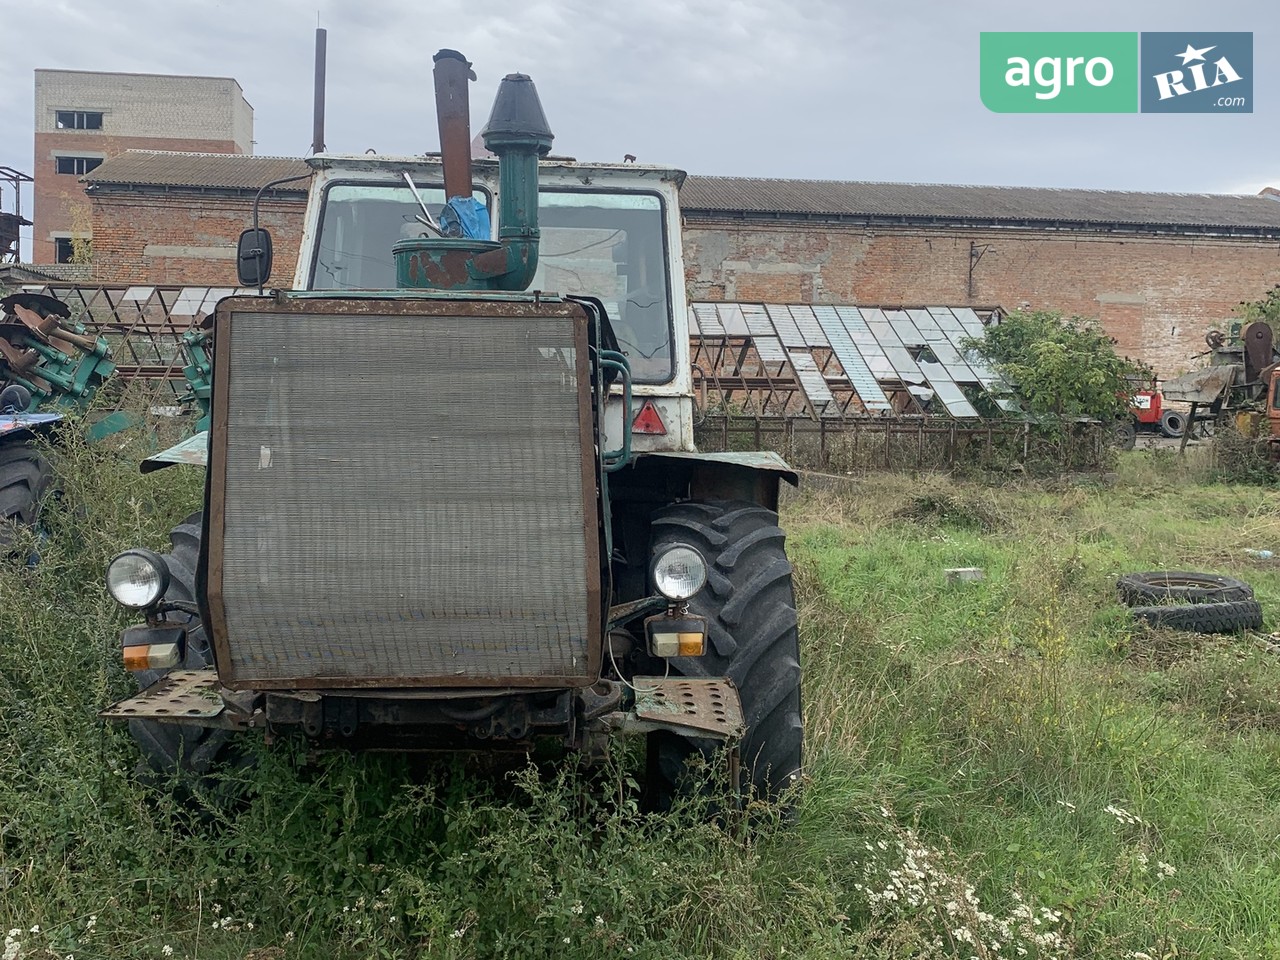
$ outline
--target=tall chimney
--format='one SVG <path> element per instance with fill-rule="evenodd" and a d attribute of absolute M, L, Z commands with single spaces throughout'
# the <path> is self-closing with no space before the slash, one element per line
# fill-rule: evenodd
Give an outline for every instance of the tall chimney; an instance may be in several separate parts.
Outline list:
<path fill-rule="evenodd" d="M 326 49 L 327 41 L 327 30 L 317 27 L 315 41 L 313 115 L 313 142 L 311 148 L 312 155 L 325 152 L 324 132 L 325 110 Z"/>

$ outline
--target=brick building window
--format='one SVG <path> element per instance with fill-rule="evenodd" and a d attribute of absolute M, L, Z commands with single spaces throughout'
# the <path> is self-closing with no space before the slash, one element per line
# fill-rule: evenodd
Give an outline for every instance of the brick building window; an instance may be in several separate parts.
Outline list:
<path fill-rule="evenodd" d="M 102 130 L 103 120 L 103 113 L 96 111 L 56 111 L 56 125 L 58 129 L 95 130 Z"/>
<path fill-rule="evenodd" d="M 84 175 L 95 169 L 103 162 L 102 158 L 77 156 L 56 156 L 56 174 L 65 174 Z"/>
<path fill-rule="evenodd" d="M 92 241 L 86 238 L 82 241 L 71 237 L 54 237 L 55 263 L 67 264 L 76 262 L 77 246 L 78 241 L 81 248 L 80 252 L 82 255 L 79 262 L 87 262 L 91 255 L 91 249 Z"/>

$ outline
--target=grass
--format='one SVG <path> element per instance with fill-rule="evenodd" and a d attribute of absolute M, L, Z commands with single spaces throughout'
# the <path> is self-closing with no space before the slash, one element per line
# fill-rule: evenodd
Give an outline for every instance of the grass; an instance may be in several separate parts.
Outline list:
<path fill-rule="evenodd" d="M 0 927 L 6 960 L 30 957 L 684 957 L 1280 957 L 1280 654 L 1262 638 L 1214 638 L 1134 629 L 1114 600 L 1114 578 L 1127 571 L 1178 567 L 1227 573 L 1252 582 L 1275 630 L 1280 562 L 1251 559 L 1244 549 L 1280 543 L 1280 498 L 1259 488 L 1202 483 L 1200 467 L 1136 452 L 1111 479 L 988 487 L 944 477 L 874 476 L 795 496 L 784 511 L 802 610 L 809 776 L 793 824 L 762 821 L 746 836 L 722 829 L 695 809 L 660 817 L 635 813 L 631 756 L 592 772 L 568 762 L 493 774 L 461 759 L 426 764 L 386 755 L 310 757 L 293 743 L 259 751 L 256 766 L 234 775 L 235 805 L 139 781 L 128 733 L 96 720 L 96 710 L 130 689 L 115 648 L 124 618 L 98 586 L 106 560 L 123 545 L 164 546 L 166 530 L 200 500 L 200 477 L 182 469 L 137 475 L 141 440 L 122 449 L 65 451 L 63 498 L 49 517 L 37 567 L 11 561 L 0 568 Z M 947 586 L 943 568 L 982 566 L 986 580 Z"/>

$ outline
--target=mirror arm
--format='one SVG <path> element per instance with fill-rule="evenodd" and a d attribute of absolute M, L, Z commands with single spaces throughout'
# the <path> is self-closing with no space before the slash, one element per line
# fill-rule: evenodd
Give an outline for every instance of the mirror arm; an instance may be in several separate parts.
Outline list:
<path fill-rule="evenodd" d="M 263 195 L 268 189 L 288 183 L 311 178 L 311 173 L 281 178 L 269 182 L 260 187 L 255 196 L 252 209 L 253 223 L 253 228 L 255 232 L 259 230 L 259 205 Z M 261 269 L 257 272 L 259 277 L 258 294 L 262 296 L 263 288 Z"/>

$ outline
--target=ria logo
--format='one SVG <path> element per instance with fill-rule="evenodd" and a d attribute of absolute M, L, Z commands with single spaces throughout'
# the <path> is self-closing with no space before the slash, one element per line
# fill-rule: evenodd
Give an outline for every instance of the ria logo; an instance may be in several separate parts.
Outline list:
<path fill-rule="evenodd" d="M 1000 113 L 1253 113 L 1253 33 L 1244 32 L 1191 33 L 1153 32 L 981 32 L 979 54 L 981 100 L 988 109 Z"/>
<path fill-rule="evenodd" d="M 1142 69 L 1141 112 L 1219 112 L 1252 113 L 1252 33 L 1142 33 L 1141 38 L 1141 57 Z"/>

